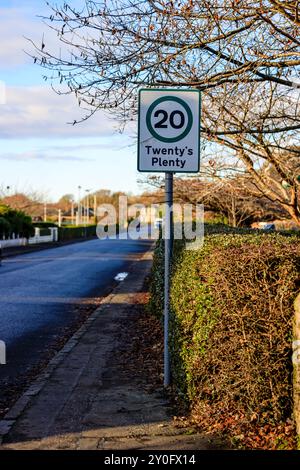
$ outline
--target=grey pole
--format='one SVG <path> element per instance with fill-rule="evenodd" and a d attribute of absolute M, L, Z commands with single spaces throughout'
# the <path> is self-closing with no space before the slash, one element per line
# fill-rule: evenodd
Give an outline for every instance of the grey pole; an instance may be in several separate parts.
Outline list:
<path fill-rule="evenodd" d="M 47 220 L 47 205 L 45 202 L 44 207 L 44 222 L 48 221 Z"/>
<path fill-rule="evenodd" d="M 173 234 L 172 225 L 173 219 L 172 215 L 173 195 L 173 173 L 165 173 L 165 241 L 164 286 L 164 386 L 166 387 L 170 385 L 170 368 L 169 345 L 169 315 L 170 281 L 170 265 L 172 253 L 172 242 Z"/>
<path fill-rule="evenodd" d="M 81 186 L 78 186 L 78 225 L 82 224 L 81 223 L 81 218 L 82 220 L 81 213 L 82 209 L 81 208 Z"/>

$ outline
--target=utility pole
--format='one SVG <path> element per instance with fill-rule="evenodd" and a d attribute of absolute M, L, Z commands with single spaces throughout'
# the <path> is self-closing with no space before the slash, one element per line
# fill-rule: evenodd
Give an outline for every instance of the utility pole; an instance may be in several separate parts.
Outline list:
<path fill-rule="evenodd" d="M 86 208 L 86 215 L 85 222 L 87 226 L 89 223 L 89 195 L 90 189 L 87 189 L 85 190 L 86 194 L 85 202 Z"/>
<path fill-rule="evenodd" d="M 79 226 L 81 223 L 81 186 L 78 186 L 78 218 L 77 220 Z"/>
<path fill-rule="evenodd" d="M 86 223 L 88 226 L 89 222 L 89 193 L 87 189 L 86 202 Z"/>
<path fill-rule="evenodd" d="M 97 223 L 97 197 L 95 193 L 94 195 L 94 221 L 96 225 Z"/>
<path fill-rule="evenodd" d="M 74 200 L 72 200 L 71 203 L 71 224 L 74 225 Z"/>
<path fill-rule="evenodd" d="M 58 226 L 61 227 L 62 223 L 62 218 L 61 214 L 62 216 L 61 212 L 62 212 L 60 208 L 58 211 Z"/>
<path fill-rule="evenodd" d="M 44 207 L 44 222 L 47 222 L 47 205 L 45 202 Z"/>

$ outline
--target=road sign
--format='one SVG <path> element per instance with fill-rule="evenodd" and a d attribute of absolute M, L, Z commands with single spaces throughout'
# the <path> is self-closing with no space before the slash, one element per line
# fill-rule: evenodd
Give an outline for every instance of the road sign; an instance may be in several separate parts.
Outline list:
<path fill-rule="evenodd" d="M 200 92 L 196 90 L 154 89 L 140 89 L 139 93 L 138 144 L 138 170 L 142 172 L 194 173 L 199 171 L 200 153 Z"/>
<path fill-rule="evenodd" d="M 164 241 L 165 245 L 164 282 L 164 385 L 169 386 L 171 381 L 169 344 L 169 315 L 170 293 L 170 264 L 172 256 L 173 222 L 173 173 L 194 173 L 199 171 L 200 155 L 200 92 L 196 90 L 154 89 L 140 89 L 139 94 L 138 141 L 138 170 L 142 172 L 165 172 L 165 202 L 166 208 Z"/>

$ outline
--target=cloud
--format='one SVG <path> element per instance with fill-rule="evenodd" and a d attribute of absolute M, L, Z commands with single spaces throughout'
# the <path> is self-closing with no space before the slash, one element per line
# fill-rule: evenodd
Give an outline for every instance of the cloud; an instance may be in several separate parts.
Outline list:
<path fill-rule="evenodd" d="M 113 135 L 118 129 L 118 124 L 100 110 L 92 118 L 81 124 L 74 126 L 67 124 L 81 118 L 85 115 L 85 111 L 79 109 L 75 96 L 59 96 L 51 89 L 50 84 L 34 86 L 10 86 L 9 82 L 10 78 L 7 78 L 6 91 L 0 81 L 0 139 L 55 138 L 100 137 Z M 27 83 L 31 78 L 31 71 L 38 68 L 41 74 L 45 72 L 37 65 L 33 65 L 32 59 L 25 54 L 23 50 L 32 51 L 33 47 L 23 36 L 27 36 L 40 45 L 43 36 L 49 50 L 57 51 L 61 46 L 56 35 L 43 23 L 41 18 L 37 18 L 38 14 L 49 15 L 49 7 L 39 0 L 29 0 L 23 3 L 18 0 L 12 0 L 9 7 L 0 7 L 0 78 L 2 69 L 6 75 L 18 74 L 17 80 L 13 83 L 19 83 L 24 72 Z M 74 4 L 82 5 L 82 0 L 75 0 Z M 24 67 L 24 64 L 32 64 L 28 67 Z"/>
<path fill-rule="evenodd" d="M 8 86 L 6 90 L 6 104 L 0 106 L 0 138 L 5 139 L 46 138 L 59 138 L 98 137 L 110 136 L 114 134 L 118 128 L 118 124 L 110 117 L 107 116 L 103 111 L 99 111 L 90 119 L 74 126 L 68 123 L 80 118 L 84 115 L 84 111 L 79 109 L 74 96 L 68 95 L 57 95 L 49 86 L 21 87 L 10 87 Z"/>
<path fill-rule="evenodd" d="M 40 1 L 29 3 L 27 0 L 25 5 L 20 6 L 20 3 L 16 3 L 9 7 L 0 7 L 0 69 L 7 69 L 30 63 L 32 63 L 32 59 L 28 56 L 34 49 L 28 40 L 32 40 L 35 44 L 40 45 L 43 38 L 50 50 L 57 50 L 59 43 L 57 36 L 43 21 L 38 15 L 48 17 L 52 10 Z"/>
<path fill-rule="evenodd" d="M 5 69 L 31 62 L 24 52 L 25 49 L 29 49 L 29 44 L 25 37 L 30 37 L 36 41 L 40 41 L 44 29 L 46 28 L 41 21 L 36 18 L 34 13 L 28 17 L 28 12 L 22 8 L 0 8 L 0 69 Z"/>
<path fill-rule="evenodd" d="M 53 11 L 46 3 L 40 0 L 22 2 L 19 0 L 15 2 L 11 2 L 9 6 L 0 6 L 0 71 L 4 69 L 9 69 L 27 64 L 32 64 L 33 62 L 30 55 L 34 54 L 34 47 L 30 41 L 32 41 L 39 48 L 44 41 L 47 50 L 55 55 L 55 53 L 66 53 L 69 57 L 69 47 L 66 47 L 60 42 L 54 29 L 56 25 L 46 20 L 52 15 Z M 76 1 L 72 0 L 72 8 L 78 8 L 80 12 L 84 3 L 82 0 Z"/>
<path fill-rule="evenodd" d="M 22 35 L 24 20 L 17 9 L 0 8 L 0 13 L 0 67 L 2 68 L 6 68 L 10 66 L 15 66 L 25 62 L 26 57 L 23 52 L 24 46 L 24 39 Z M 26 25 L 24 30 L 27 30 Z"/>
<path fill-rule="evenodd" d="M 94 159 L 85 157 L 80 157 L 72 155 L 60 155 L 50 154 L 43 152 L 37 152 L 33 151 L 31 152 L 18 152 L 14 153 L 12 152 L 8 152 L 0 153 L 0 160 L 21 161 L 25 161 L 34 160 L 38 162 L 53 161 L 66 161 L 81 162 L 94 161 Z"/>
<path fill-rule="evenodd" d="M 127 145 L 124 145 L 124 137 L 123 142 L 118 144 L 114 142 L 110 139 L 109 141 L 102 141 L 97 143 L 91 144 L 69 145 L 55 145 L 51 146 L 51 145 L 47 146 L 47 151 L 64 152 L 76 152 L 76 153 L 89 151 L 90 152 L 95 152 L 93 151 L 99 152 L 99 150 L 104 151 L 102 150 L 119 151 L 125 148 L 129 148 L 133 145 L 136 146 L 136 143 L 132 144 L 132 142 L 128 141 Z"/>

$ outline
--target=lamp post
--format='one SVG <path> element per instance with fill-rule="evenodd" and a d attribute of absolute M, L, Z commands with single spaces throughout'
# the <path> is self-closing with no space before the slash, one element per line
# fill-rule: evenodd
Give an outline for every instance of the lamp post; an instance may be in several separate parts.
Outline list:
<path fill-rule="evenodd" d="M 58 226 L 61 227 L 62 223 L 62 216 L 61 212 L 62 212 L 60 208 L 58 211 Z"/>
<path fill-rule="evenodd" d="M 74 201 L 72 198 L 71 203 L 71 224 L 74 225 Z"/>
<path fill-rule="evenodd" d="M 81 186 L 78 186 L 78 206 L 77 221 L 77 225 L 80 225 L 81 221 Z"/>
<path fill-rule="evenodd" d="M 86 194 L 86 202 L 85 200 L 86 204 L 86 225 L 90 224 L 89 223 L 89 194 L 91 190 L 89 189 L 87 189 L 85 190 Z"/>
<path fill-rule="evenodd" d="M 94 194 L 94 223 L 97 224 L 97 196 L 98 195 Z"/>

